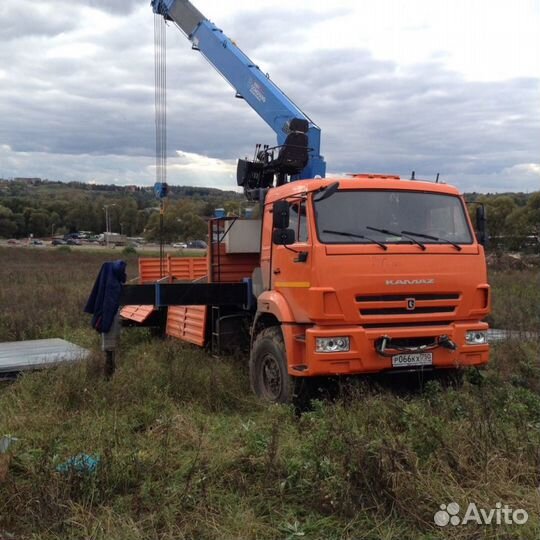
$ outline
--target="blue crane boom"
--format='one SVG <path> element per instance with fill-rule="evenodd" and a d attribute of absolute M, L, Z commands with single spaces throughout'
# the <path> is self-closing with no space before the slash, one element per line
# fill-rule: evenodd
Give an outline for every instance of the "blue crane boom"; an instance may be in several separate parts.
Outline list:
<path fill-rule="evenodd" d="M 214 24 L 207 19 L 189 0 L 152 0 L 152 7 L 155 12 L 174 22 L 186 35 L 193 45 L 194 49 L 199 50 L 224 78 L 233 86 L 238 96 L 243 98 L 276 133 L 278 145 L 283 145 L 289 131 L 289 124 L 294 119 L 305 120 L 308 124 L 308 163 L 295 178 L 312 178 L 316 176 L 325 177 L 326 163 L 320 153 L 320 128 L 288 98 L 282 90 L 265 74 L 250 59 L 243 51 Z"/>

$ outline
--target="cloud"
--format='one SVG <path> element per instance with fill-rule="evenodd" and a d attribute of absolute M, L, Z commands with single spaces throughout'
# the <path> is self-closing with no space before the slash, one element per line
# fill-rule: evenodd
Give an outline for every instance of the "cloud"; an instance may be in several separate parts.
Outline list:
<path fill-rule="evenodd" d="M 333 169 L 352 171 L 377 171 L 407 175 L 413 170 L 433 178 L 438 171 L 456 183 L 463 184 L 461 178 L 485 175 L 496 175 L 521 163 L 538 160 L 537 143 L 540 133 L 540 112 L 537 98 L 540 88 L 539 79 L 516 79 L 495 83 L 467 81 L 438 62 L 431 62 L 404 68 L 392 63 L 377 61 L 364 51 L 318 51 L 304 56 L 299 64 L 282 64 L 277 75 L 285 80 L 293 80 L 293 74 L 298 71 L 308 74 L 290 88 L 295 100 L 304 103 L 308 113 L 321 120 L 325 145 L 324 151 Z M 307 66 L 315 63 L 317 59 L 329 68 L 309 71 Z M 519 185 L 522 170 L 518 168 L 514 170 L 517 176 L 508 187 Z M 308 92 L 306 88 L 316 88 L 318 92 Z M 347 77 L 340 77 L 339 73 L 348 73 Z"/>
<path fill-rule="evenodd" d="M 236 172 L 236 162 L 232 160 L 225 161 L 194 153 L 186 152 L 179 150 L 176 153 L 178 157 L 170 165 L 169 170 L 188 171 L 199 171 L 205 173 L 211 173 L 216 172 L 231 175 Z"/>
<path fill-rule="evenodd" d="M 273 80 L 322 127 L 322 150 L 332 171 L 398 173 L 407 178 L 414 169 L 418 176 L 433 178 L 436 173 L 465 190 L 538 189 L 539 181 L 537 142 L 540 135 L 539 77 L 535 76 L 483 82 L 471 80 L 449 68 L 446 53 L 434 54 L 427 61 L 405 64 L 377 57 L 365 47 L 332 47 L 339 36 L 322 33 L 327 23 L 345 25 L 353 4 L 341 3 L 331 10 L 316 2 L 286 11 L 275 3 L 266 8 L 255 6 L 236 12 L 221 6 L 227 30 Z M 154 155 L 154 112 L 153 19 L 147 2 L 43 0 L 40 4 L 26 0 L 7 0 L 0 8 L 0 146 L 0 176 L 38 176 L 68 180 L 77 179 L 151 184 Z M 173 25 L 168 26 L 168 140 L 171 182 L 199 185 L 235 186 L 234 165 L 236 158 L 252 154 L 255 143 L 275 143 L 275 135 L 243 100 L 234 99 L 234 90 L 212 69 Z M 210 2 L 201 2 L 201 11 L 211 17 Z M 320 43 L 313 47 L 313 28 L 320 32 Z"/>
<path fill-rule="evenodd" d="M 155 158 L 150 156 L 133 156 L 110 154 L 68 154 L 40 152 L 18 152 L 6 145 L 0 145 L 0 178 L 8 178 L 20 176 L 20 171 L 24 171 L 24 176 L 87 182 L 100 184 L 113 183 L 120 185 L 153 185 L 155 178 Z M 194 153 L 178 151 L 176 156 L 168 157 L 168 182 L 174 185 L 208 186 L 226 189 L 236 189 L 236 162 L 232 160 L 226 161 Z"/>
<path fill-rule="evenodd" d="M 0 41 L 4 43 L 9 40 L 20 40 L 30 35 L 35 36 L 51 37 L 75 28 L 77 24 L 76 19 L 70 18 L 70 12 L 73 13 L 72 9 L 55 13 L 51 7 L 46 5 L 30 5 L 30 2 L 23 2 L 4 3 L 0 8 Z"/>
<path fill-rule="evenodd" d="M 521 163 L 501 170 L 488 173 L 481 173 L 472 175 L 465 173 L 458 178 L 454 183 L 461 189 L 468 192 L 514 192 L 518 191 L 525 192 L 539 191 L 540 171 L 540 163 Z"/>
<path fill-rule="evenodd" d="M 307 28 L 312 28 L 319 24 L 344 17 L 351 13 L 351 8 L 341 7 L 316 6 L 312 4 L 306 7 L 295 5 L 294 9 L 290 6 L 280 6 L 279 10 L 269 5 L 259 7 L 256 11 L 240 10 L 232 17 L 228 15 L 223 22 L 227 24 L 227 35 L 250 56 L 257 56 L 258 52 L 262 53 L 279 50 L 297 50 L 305 41 Z M 252 29 L 257 28 L 256 32 L 246 32 L 246 29 Z"/>
<path fill-rule="evenodd" d="M 123 15 L 129 15 L 134 9 L 142 4 L 146 7 L 150 2 L 141 2 L 141 0 L 75 0 L 75 4 L 86 5 L 113 13 Z"/>
<path fill-rule="evenodd" d="M 4 0 L 0 8 L 0 41 L 4 43 L 10 40 L 24 40 L 31 36 L 49 38 L 74 31 L 79 28 L 84 28 L 100 12 L 106 13 L 109 17 L 113 14 L 124 17 L 129 16 L 136 8 L 141 6 L 140 0 L 49 0 L 42 2 L 37 2 L 33 0 Z"/>

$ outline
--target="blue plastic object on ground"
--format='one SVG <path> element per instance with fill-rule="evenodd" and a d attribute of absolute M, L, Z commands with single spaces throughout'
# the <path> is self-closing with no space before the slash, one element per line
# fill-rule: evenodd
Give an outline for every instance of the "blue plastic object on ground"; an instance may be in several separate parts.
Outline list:
<path fill-rule="evenodd" d="M 63 473 L 75 472 L 80 473 L 94 473 L 99 465 L 100 460 L 99 456 L 93 456 L 83 453 L 82 453 L 70 458 L 65 462 L 56 467 L 56 471 Z"/>

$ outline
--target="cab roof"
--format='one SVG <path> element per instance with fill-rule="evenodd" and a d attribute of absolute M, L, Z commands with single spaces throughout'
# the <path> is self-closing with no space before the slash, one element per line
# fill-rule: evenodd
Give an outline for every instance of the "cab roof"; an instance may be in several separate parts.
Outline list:
<path fill-rule="evenodd" d="M 340 186 L 340 190 L 387 190 L 428 192 L 455 195 L 460 195 L 459 189 L 451 185 L 422 180 L 406 180 L 394 175 L 367 174 L 358 174 L 342 177 L 335 176 L 318 179 L 305 179 L 293 181 L 269 190 L 265 202 L 271 203 L 277 200 L 318 190 L 319 189 L 335 182 L 339 182 Z"/>

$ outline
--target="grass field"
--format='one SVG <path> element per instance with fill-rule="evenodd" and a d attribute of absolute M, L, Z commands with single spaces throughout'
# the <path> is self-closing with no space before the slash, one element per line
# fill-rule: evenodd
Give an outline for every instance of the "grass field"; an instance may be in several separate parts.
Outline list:
<path fill-rule="evenodd" d="M 142 539 L 397 539 L 540 539 L 540 342 L 504 342 L 494 347 L 491 364 L 485 371 L 469 373 L 461 389 L 443 388 L 436 381 L 412 390 L 358 381 L 345 386 L 335 400 L 315 401 L 311 410 L 298 416 L 291 407 L 263 405 L 249 391 L 245 357 L 217 359 L 174 341 L 152 341 L 143 330 L 125 333 L 119 367 L 112 381 L 102 379 L 97 337 L 81 310 L 105 254 L 0 248 L 0 341 L 60 336 L 97 351 L 88 363 L 23 376 L 17 382 L 0 386 L 0 436 L 9 433 L 19 439 L 0 463 L 0 538 L 137 540 Z M 538 271 L 493 273 L 494 309 L 492 320 L 497 327 L 524 330 L 540 329 L 540 279 Z M 432 518 L 442 505 L 455 501 L 461 506 L 461 517 L 471 501 L 486 511 L 500 503 L 529 512 L 526 524 L 436 526 Z M 57 466 L 82 452 L 100 458 L 95 473 L 57 472 Z M 130 257 L 127 265 L 132 276 L 136 271 L 136 258 Z"/>

